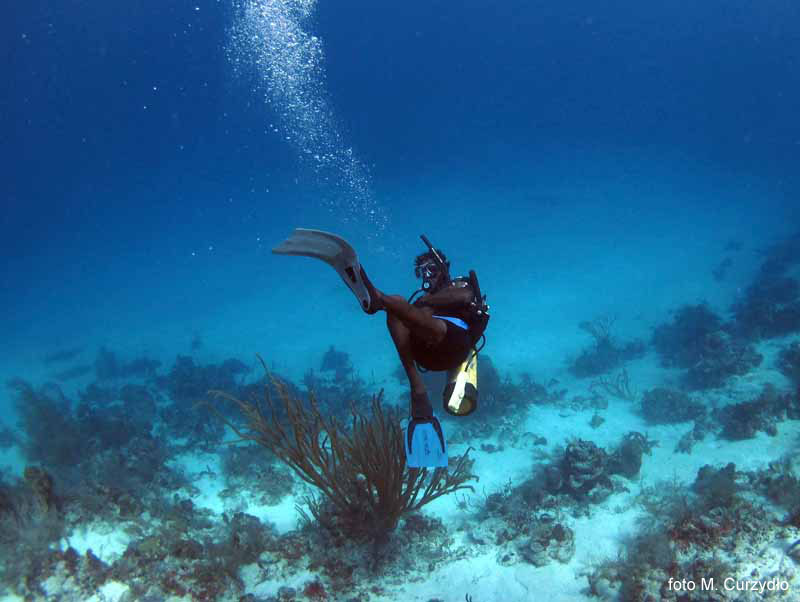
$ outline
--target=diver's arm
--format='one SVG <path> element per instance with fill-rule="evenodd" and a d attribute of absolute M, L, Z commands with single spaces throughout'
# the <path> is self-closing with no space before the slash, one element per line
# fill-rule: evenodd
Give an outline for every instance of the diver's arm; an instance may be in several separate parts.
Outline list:
<path fill-rule="evenodd" d="M 451 286 L 432 294 L 426 295 L 420 298 L 415 304 L 434 309 L 462 309 L 467 307 L 473 301 L 474 295 L 470 286 L 458 287 Z"/>

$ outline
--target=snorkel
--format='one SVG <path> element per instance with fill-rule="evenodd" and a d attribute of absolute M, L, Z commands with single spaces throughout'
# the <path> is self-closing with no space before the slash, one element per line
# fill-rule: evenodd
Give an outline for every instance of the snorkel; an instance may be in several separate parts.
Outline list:
<path fill-rule="evenodd" d="M 426 245 L 437 263 L 439 264 L 443 271 L 447 271 L 448 267 L 446 263 L 442 258 L 438 251 L 434 248 L 432 244 L 425 234 L 421 234 L 420 237 L 421 239 Z"/>
<path fill-rule="evenodd" d="M 449 264 L 445 261 L 437 250 L 432 244 L 425 234 L 419 236 L 428 248 L 434 264 L 433 267 L 430 263 L 417 266 L 415 270 L 416 275 L 422 278 L 422 290 L 427 292 L 434 290 L 437 283 L 450 279 L 449 272 Z M 430 268 L 435 267 L 435 269 Z"/>

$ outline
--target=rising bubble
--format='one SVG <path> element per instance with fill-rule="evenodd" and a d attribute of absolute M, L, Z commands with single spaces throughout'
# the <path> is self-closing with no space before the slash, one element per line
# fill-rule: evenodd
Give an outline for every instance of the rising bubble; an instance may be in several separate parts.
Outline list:
<path fill-rule="evenodd" d="M 346 142 L 333 110 L 325 85 L 324 52 L 321 39 L 309 31 L 317 0 L 248 0 L 236 3 L 234 19 L 230 32 L 229 55 L 235 70 L 253 70 L 258 81 L 257 89 L 264 94 L 279 122 L 276 131 L 280 130 L 288 144 L 294 148 L 301 162 L 313 170 L 321 182 L 337 189 L 333 199 L 326 202 L 345 221 L 366 222 L 371 226 L 370 231 L 377 235 L 387 227 L 387 214 L 374 198 L 369 171 Z"/>

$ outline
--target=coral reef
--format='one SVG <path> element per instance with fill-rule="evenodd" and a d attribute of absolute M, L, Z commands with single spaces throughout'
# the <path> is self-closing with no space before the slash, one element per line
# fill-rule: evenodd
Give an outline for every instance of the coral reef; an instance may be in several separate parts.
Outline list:
<path fill-rule="evenodd" d="M 714 388 L 722 386 L 730 376 L 747 374 L 750 370 L 760 365 L 763 358 L 752 346 L 740 340 L 736 340 L 724 331 L 719 331 L 706 335 L 702 341 L 702 355 L 687 371 L 685 380 L 686 386 L 693 390 Z"/>
<path fill-rule="evenodd" d="M 692 429 L 683 435 L 675 447 L 675 452 L 690 454 L 694 445 L 698 442 L 703 440 L 708 433 L 713 430 L 715 425 L 712 425 L 709 415 L 705 411 L 702 415 L 696 418 Z"/>
<path fill-rule="evenodd" d="M 320 367 L 320 370 L 324 372 L 333 372 L 336 381 L 344 380 L 352 375 L 353 367 L 349 355 L 345 352 L 337 351 L 332 344 L 323 356 Z"/>
<path fill-rule="evenodd" d="M 406 581 L 428 573 L 446 562 L 465 557 L 466 551 L 457 546 L 441 519 L 431 518 L 417 512 L 404 515 L 386 543 L 366 545 L 336 536 L 327 530 L 318 528 L 314 523 L 308 523 L 295 535 L 305 541 L 305 560 L 317 576 L 316 582 L 328 592 L 331 599 L 361 599 L 353 594 L 365 590 L 373 594 L 382 592 L 375 578 Z"/>
<path fill-rule="evenodd" d="M 747 288 L 743 297 L 733 305 L 734 326 L 738 334 L 752 340 L 774 337 L 800 331 L 800 283 L 788 275 L 791 269 L 800 264 L 800 233 L 768 248 L 755 280 Z"/>
<path fill-rule="evenodd" d="M 80 444 L 84 434 L 92 434 L 83 430 L 80 423 L 74 415 L 71 402 L 57 385 L 46 385 L 36 389 L 28 383 L 17 378 L 9 383 L 9 387 L 15 393 L 14 405 L 20 419 L 20 425 L 24 433 L 22 444 L 23 453 L 30 462 L 39 463 L 49 467 L 71 467 L 81 462 L 85 456 L 85 450 Z"/>
<path fill-rule="evenodd" d="M 369 395 L 346 354 L 330 348 L 319 372 L 306 375 L 307 401 L 294 386 L 267 379 L 246 383 L 247 367 L 236 359 L 206 366 L 181 356 L 166 374 L 158 375 L 154 365 L 121 362 L 104 351 L 98 378 L 71 400 L 55 385 L 36 387 L 19 379 L 11 384 L 22 433 L 8 432 L 3 438 L 20 446 L 30 463 L 18 481 L 0 481 L 0 574 L 9 590 L 27 600 L 103 598 L 105 588 L 118 587 L 128 590 L 121 599 L 262 600 L 365 600 L 388 595 L 377 578 L 407 582 L 446 563 L 492 552 L 500 565 L 566 563 L 575 555 L 576 537 L 570 518 L 592 516 L 611 493 L 629 492 L 655 442 L 638 432 L 627 432 L 616 446 L 604 449 L 591 441 L 573 439 L 523 481 L 487 495 L 457 500 L 467 541 L 463 542 L 440 520 L 418 512 L 426 503 L 450 493 L 471 489 L 471 463 L 466 453 L 451 463 L 450 472 L 409 470 L 402 449 L 401 415 Z M 621 558 L 596 566 L 588 576 L 593 594 L 633 601 L 653 599 L 692 601 L 700 597 L 674 595 L 665 584 L 675 575 L 714 577 L 739 574 L 765 542 L 800 539 L 800 486 L 792 456 L 756 473 L 741 473 L 735 465 L 702 467 L 691 486 L 663 485 L 639 494 L 650 525 L 629 540 Z M 516 380 L 500 374 L 489 357 L 481 354 L 481 414 L 452 428 L 450 443 L 495 434 L 496 440 L 482 444 L 483 451 L 495 454 L 509 445 L 540 445 L 547 441 L 519 427 L 529 405 L 545 403 L 572 410 L 590 411 L 607 407 L 607 395 L 637 399 L 626 370 L 596 379 L 587 395 L 568 396 L 556 380 L 541 385 L 526 375 Z M 720 407 L 710 417 L 696 395 L 659 387 L 645 392 L 640 410 L 650 424 L 695 420 L 675 451 L 687 452 L 709 432 L 734 440 L 776 431 L 778 420 L 800 416 L 798 396 L 767 387 L 755 399 Z M 720 321 L 694 346 L 699 355 L 683 366 L 688 387 L 707 388 L 754 364 L 749 347 Z M 182 474 L 179 453 L 216 450 L 227 422 L 245 442 L 221 451 L 223 514 L 203 508 L 199 490 L 219 471 L 212 462 L 200 473 Z M 296 530 L 279 536 L 272 526 L 246 513 L 249 502 L 270 506 L 305 492 L 295 477 L 316 489 L 317 498 L 299 500 L 308 508 Z M 114 553 L 78 550 L 77 530 L 125 535 Z M 782 350 L 778 366 L 796 385 L 800 343 Z M 286 584 L 271 598 L 247 593 L 245 582 Z M 215 413 L 196 410 L 214 388 L 225 388 Z M 591 426 L 614 429 L 614 421 L 595 412 Z M 610 322 L 586 327 L 609 339 Z"/>
<path fill-rule="evenodd" d="M 691 399 L 686 393 L 669 389 L 664 387 L 658 387 L 644 393 L 641 405 L 642 415 L 649 424 L 668 424 L 684 422 L 702 417 L 706 411 L 704 406 L 700 403 Z"/>
<path fill-rule="evenodd" d="M 107 490 L 95 492 L 100 503 L 87 505 L 85 496 L 75 495 L 75 491 L 61 498 L 54 495 L 52 477 L 38 469 L 26 469 L 25 481 L 16 487 L 0 486 L 0 552 L 3 581 L 26 599 L 52 599 L 55 594 L 66 600 L 89 600 L 108 581 L 123 582 L 135 600 L 160 599 L 170 595 L 184 596 L 200 601 L 221 599 L 223 593 L 241 591 L 242 584 L 239 572 L 242 566 L 254 563 L 268 550 L 283 558 L 285 549 L 273 532 L 254 517 L 237 513 L 221 522 L 209 520 L 208 512 L 196 510 L 189 499 L 168 502 L 156 497 L 147 500 L 148 518 L 139 518 L 137 514 L 109 513 L 113 493 Z M 132 540 L 120 557 L 109 564 L 100 560 L 89 550 L 82 556 L 69 546 L 64 552 L 53 548 L 52 543 L 65 535 L 68 527 L 101 518 L 125 521 Z M 55 592 L 44 588 L 58 588 Z"/>
<path fill-rule="evenodd" d="M 602 502 L 611 492 L 620 488 L 612 475 L 620 475 L 630 479 L 640 472 L 642 454 L 648 454 L 654 443 L 639 433 L 631 432 L 626 435 L 616 449 L 609 453 L 588 441 L 577 440 L 571 443 L 559 458 L 517 486 L 509 484 L 500 491 L 488 495 L 467 528 L 470 541 L 483 549 L 494 549 L 498 563 L 507 566 L 523 562 L 539 566 L 555 561 L 568 562 L 575 552 L 575 535 L 566 523 L 564 513 L 569 511 L 576 515 L 588 514 L 590 504 Z"/>
<path fill-rule="evenodd" d="M 648 440 L 642 433 L 631 432 L 625 435 L 617 448 L 609 453 L 590 441 L 577 439 L 569 443 L 560 458 L 544 469 L 545 488 L 552 494 L 566 494 L 581 502 L 598 503 L 605 499 L 616 489 L 611 475 L 620 475 L 629 479 L 635 477 L 640 471 L 643 454 L 649 454 L 656 442 Z"/>
<path fill-rule="evenodd" d="M 238 572 L 242 566 L 254 563 L 266 552 L 281 554 L 281 542 L 272 529 L 265 526 L 255 517 L 242 513 L 236 513 L 221 523 L 202 525 L 202 517 L 183 513 L 181 522 L 169 522 L 161 529 L 140 538 L 130 544 L 120 559 L 107 569 L 110 577 L 126 583 L 139 600 L 148 596 L 185 596 L 195 601 L 212 601 L 221 599 L 225 593 L 234 594 L 241 591 L 243 584 Z M 194 532 L 204 534 L 198 537 L 191 536 Z"/>
<path fill-rule="evenodd" d="M 714 420 L 721 425 L 720 436 L 725 439 L 732 440 L 748 439 L 755 437 L 758 431 L 762 431 L 771 436 L 777 435 L 776 423 L 784 419 L 788 410 L 792 405 L 792 396 L 788 394 L 780 394 L 772 385 L 765 385 L 761 393 L 757 398 L 752 400 L 728 405 L 715 410 L 713 414 Z"/>
<path fill-rule="evenodd" d="M 647 513 L 642 530 L 630 539 L 619 557 L 598 563 L 587 574 L 591 594 L 607 600 L 618 599 L 633 602 L 645 602 L 649 600 L 680 600 L 684 602 L 696 602 L 721 599 L 708 588 L 703 589 L 698 586 L 702 578 L 718 587 L 727 578 L 750 579 L 759 575 L 752 574 L 752 550 L 765 548 L 775 540 L 779 528 L 774 517 L 744 497 L 740 482 L 747 482 L 732 463 L 720 469 L 708 466 L 701 468 L 690 492 L 679 483 L 663 483 L 641 492 L 639 501 Z M 682 579 L 695 581 L 694 589 L 681 591 L 674 584 Z M 789 578 L 791 569 L 777 570 L 772 576 L 784 581 Z M 736 599 L 755 600 L 757 596 Z"/>
<path fill-rule="evenodd" d="M 658 326 L 654 331 L 652 337 L 652 344 L 661 358 L 662 364 L 668 367 L 690 368 L 703 358 L 705 347 L 705 338 L 719 331 L 722 325 L 722 320 L 704 304 L 683 306 L 676 313 L 671 323 L 666 323 Z"/>
<path fill-rule="evenodd" d="M 560 462 L 550 467 L 546 474 L 548 479 L 548 489 L 553 493 L 567 493 L 580 500 L 585 499 L 594 503 L 600 502 L 613 492 L 613 487 L 608 470 L 608 454 L 592 442 L 579 439 L 568 444 Z"/>
<path fill-rule="evenodd" d="M 794 465 L 796 461 L 793 455 L 787 455 L 769 464 L 767 468 L 755 473 L 752 479 L 754 488 L 762 495 L 788 512 L 784 522 L 800 530 L 800 480 Z"/>
<path fill-rule="evenodd" d="M 531 479 L 516 487 L 508 486 L 501 491 L 487 496 L 474 521 L 468 527 L 470 542 L 481 549 L 494 550 L 498 564 L 508 566 L 524 562 L 538 567 L 555 561 L 565 563 L 571 559 L 575 550 L 574 532 L 564 524 L 564 519 L 559 510 L 556 498 L 548 495 Z"/>
<path fill-rule="evenodd" d="M 583 349 L 578 357 L 570 362 L 569 369 L 572 374 L 579 378 L 594 376 L 606 373 L 616 368 L 625 361 L 640 357 L 644 354 L 645 346 L 642 341 L 629 341 L 623 344 L 616 341 L 611 332 L 614 320 L 606 316 L 602 316 L 589 321 L 580 322 L 579 327 L 591 335 L 594 340 L 593 345 Z"/>
<path fill-rule="evenodd" d="M 780 351 L 778 361 L 778 368 L 796 387 L 800 387 L 800 342 L 794 342 L 789 346 L 784 348 Z"/>
<path fill-rule="evenodd" d="M 690 306 L 683 306 L 676 314 L 671 324 L 662 324 L 655 329 L 652 340 L 654 346 L 661 357 L 662 365 L 685 369 L 685 385 L 691 389 L 708 389 L 722 386 L 730 376 L 745 374 L 760 364 L 763 358 L 752 347 L 748 342 L 739 337 L 733 337 L 727 330 L 721 319 L 704 304 Z"/>
<path fill-rule="evenodd" d="M 172 401 L 161 410 L 160 416 L 166 427 L 175 438 L 186 438 L 188 447 L 201 447 L 210 451 L 224 436 L 224 426 L 209 413 L 196 411 L 196 406 L 207 400 L 209 391 L 216 389 L 224 389 L 237 395 L 244 396 L 251 393 L 261 394 L 260 387 L 246 387 L 241 380 L 250 372 L 250 368 L 239 360 L 231 358 L 217 364 L 198 365 L 190 356 L 178 356 L 167 375 L 160 375 L 154 380 L 161 392 Z"/>
<path fill-rule="evenodd" d="M 441 496 L 470 487 L 467 482 L 475 477 L 470 474 L 467 453 L 454 461 L 450 470 L 438 469 L 429 475 L 427 470 L 407 469 L 403 447 L 403 435 L 398 414 L 392 410 L 384 414 L 380 396 L 373 399 L 372 415 L 368 418 L 352 407 L 352 428 L 349 432 L 334 418 L 323 416 L 313 396 L 307 405 L 277 384 L 287 421 L 283 424 L 269 399 L 270 416 L 266 416 L 257 405 L 222 392 L 215 392 L 216 397 L 232 402 L 242 414 L 244 425 L 236 424 L 220 414 L 221 418 L 245 441 L 252 441 L 268 449 L 289 466 L 299 477 L 319 490 L 323 500 L 308 500 L 313 516 L 331 532 L 340 532 L 347 538 L 381 540 L 396 527 L 400 518 Z"/>
<path fill-rule="evenodd" d="M 658 442 L 650 440 L 644 435 L 640 433 L 632 431 L 623 436 L 622 441 L 613 452 L 609 455 L 608 462 L 608 472 L 613 475 L 617 474 L 629 479 L 636 477 L 639 473 L 641 468 L 643 455 L 650 455 L 652 448 L 656 446 Z"/>
<path fill-rule="evenodd" d="M 251 369 L 238 359 L 228 359 L 219 364 L 198 365 L 190 356 L 178 356 L 168 374 L 158 379 L 158 384 L 176 404 L 190 407 L 206 398 L 209 391 L 214 390 L 223 390 L 239 392 L 240 378 L 249 373 Z"/>
<path fill-rule="evenodd" d="M 317 449 L 320 473 L 330 476 L 334 494 L 309 501 L 313 517 L 299 530 L 280 536 L 256 518 L 240 512 L 219 516 L 192 503 L 199 490 L 174 467 L 177 454 L 188 448 L 197 449 L 207 440 L 191 426 L 198 412 L 192 395 L 212 382 L 235 383 L 234 391 L 244 396 L 288 394 L 289 387 L 238 384 L 239 366 L 205 367 L 184 361 L 168 376 L 141 383 L 109 380 L 89 384 L 75 403 L 53 384 L 37 388 L 21 380 L 13 381 L 12 389 L 21 419 L 23 452 L 41 465 L 29 467 L 20 481 L 0 484 L 0 572 L 5 587 L 29 600 L 60 599 L 70 602 L 104 595 L 106 588 L 126 590 L 125 599 L 152 600 L 180 597 L 193 600 L 256 599 L 244 591 L 243 573 L 257 580 L 282 580 L 308 568 L 315 575 L 292 595 L 291 588 L 281 588 L 282 596 L 364 597 L 377 593 L 375 575 L 387 573 L 405 579 L 466 553 L 456 546 L 441 521 L 422 516 L 416 510 L 441 495 L 469 487 L 471 465 L 466 454 L 452 464 L 449 471 L 411 471 L 405 465 L 398 414 L 383 411 L 377 398 L 369 417 L 351 408 L 349 429 L 318 413 L 297 411 L 301 400 L 274 408 L 271 418 L 288 428 L 293 418 L 311 419 L 300 455 L 312 456 Z M 227 447 L 221 459 L 227 488 L 218 493 L 224 499 L 248 491 L 261 503 L 274 504 L 297 486 L 289 471 L 261 445 Z M 80 553 L 68 546 L 75 529 L 124 532 L 129 542 L 121 555 L 100 558 L 90 550 Z M 174 427 L 188 439 L 184 443 L 167 445 L 163 433 Z M 349 502 L 345 509 L 332 501 L 340 492 Z M 236 509 L 244 498 L 228 502 Z M 288 439 L 296 442 L 294 429 Z"/>
<path fill-rule="evenodd" d="M 704 465 L 698 471 L 692 487 L 693 491 L 699 495 L 705 507 L 712 508 L 718 506 L 729 506 L 735 502 L 736 493 L 739 489 L 736 480 L 737 476 L 735 463 L 729 463 L 724 467 L 718 469 L 710 465 Z"/>
<path fill-rule="evenodd" d="M 734 319 L 737 330 L 742 336 L 755 340 L 785 335 L 800 330 L 800 285 L 796 279 L 780 276 L 762 275 L 747 288 L 744 297 L 733 306 Z"/>
<path fill-rule="evenodd" d="M 529 530 L 529 537 L 517 546 L 517 552 L 525 561 L 535 566 L 544 566 L 554 560 L 563 563 L 569 562 L 574 554 L 575 548 L 574 533 L 569 527 L 543 516 L 537 521 L 532 521 Z"/>
<path fill-rule="evenodd" d="M 14 584 L 19 580 L 36 574 L 47 560 L 50 544 L 62 536 L 66 527 L 61 501 L 56 493 L 52 476 L 40 468 L 30 466 L 25 469 L 23 480 L 14 484 L 7 484 L 0 481 L 0 558 L 4 559 L 0 565 L 0 575 L 4 584 Z M 35 587 L 36 580 L 31 580 L 31 587 Z"/>
<path fill-rule="evenodd" d="M 256 445 L 231 445 L 222 452 L 222 466 L 226 488 L 220 492 L 220 497 L 226 498 L 234 496 L 240 491 L 246 489 L 256 496 L 259 502 L 266 505 L 276 505 L 295 490 L 295 482 L 288 470 L 274 457 L 270 458 L 264 453 L 264 449 Z"/>
<path fill-rule="evenodd" d="M 351 406 L 355 406 L 361 413 L 369 413 L 372 397 L 363 379 L 358 376 L 353 366 L 348 353 L 336 350 L 332 344 L 323 357 L 319 372 L 309 369 L 304 376 L 303 383 L 308 393 L 314 396 L 323 413 L 333 415 L 344 421 L 348 420 Z"/>
<path fill-rule="evenodd" d="M 334 352 L 337 354 L 341 353 L 346 358 L 346 367 L 333 368 L 329 370 L 324 369 L 319 372 L 310 369 L 304 374 L 303 383 L 308 394 L 314 396 L 324 413 L 334 415 L 341 420 L 347 421 L 351 406 L 355 406 L 362 412 L 368 412 L 371 404 L 372 394 L 367 390 L 365 381 L 357 376 L 349 362 L 349 356 L 341 352 Z"/>
<path fill-rule="evenodd" d="M 50 385 L 37 389 L 18 379 L 12 385 L 23 431 L 22 450 L 28 461 L 38 463 L 27 468 L 20 483 L 0 486 L 0 535 L 3 581 L 16 591 L 34 597 L 46 596 L 39 588 L 48 578 L 66 580 L 81 592 L 82 583 L 93 584 L 86 574 L 100 575 L 97 559 L 90 553 L 80 558 L 75 551 L 58 552 L 52 549 L 53 544 L 76 526 L 96 521 L 139 521 L 144 513 L 156 514 L 161 495 L 189 486 L 184 478 L 167 465 L 168 451 L 164 442 L 151 434 L 155 412 L 149 390 L 135 385 L 123 386 L 120 390 L 95 386 L 82 393 L 80 402 L 75 404 L 57 387 Z"/>
<path fill-rule="evenodd" d="M 592 382 L 590 389 L 594 392 L 602 390 L 606 393 L 627 401 L 635 401 L 637 397 L 637 393 L 630 383 L 630 378 L 626 369 L 623 369 L 614 379 L 601 377 Z"/>

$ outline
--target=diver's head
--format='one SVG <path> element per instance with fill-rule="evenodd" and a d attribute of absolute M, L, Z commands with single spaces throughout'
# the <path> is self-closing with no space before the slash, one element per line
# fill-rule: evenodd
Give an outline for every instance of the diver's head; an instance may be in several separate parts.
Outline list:
<path fill-rule="evenodd" d="M 450 276 L 449 271 L 450 263 L 443 252 L 439 249 L 435 249 L 435 253 L 431 250 L 416 257 L 414 271 L 416 277 L 422 279 L 422 289 L 427 292 L 434 292 L 450 282 Z M 441 262 L 437 260 L 441 258 Z"/>

